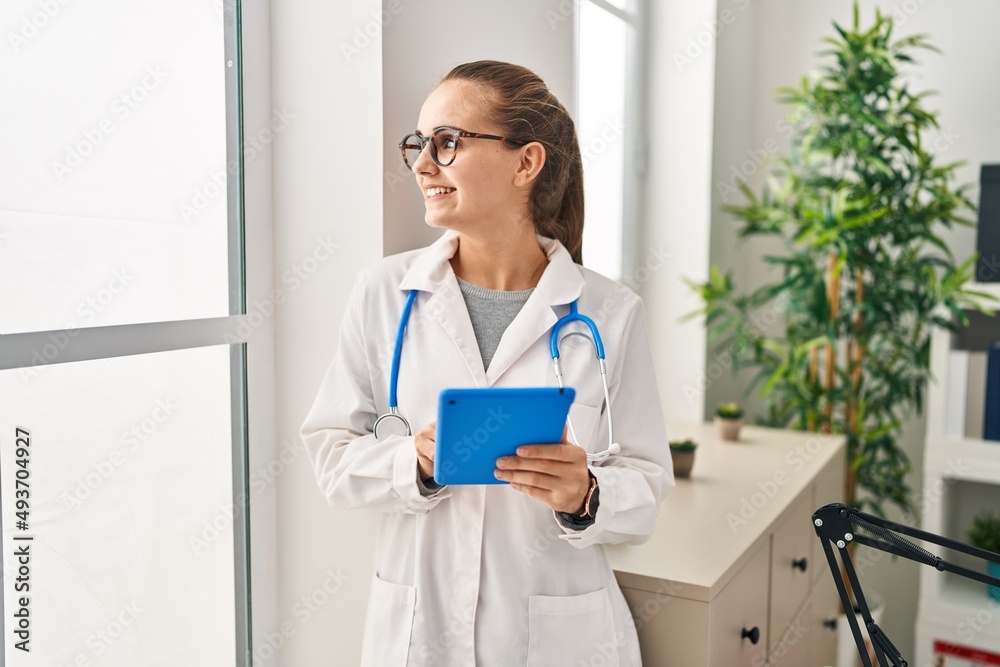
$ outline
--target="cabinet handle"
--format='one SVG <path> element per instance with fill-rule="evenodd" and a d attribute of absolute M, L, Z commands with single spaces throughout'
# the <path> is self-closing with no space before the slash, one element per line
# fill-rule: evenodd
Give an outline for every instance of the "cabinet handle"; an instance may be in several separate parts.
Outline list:
<path fill-rule="evenodd" d="M 800 569 L 802 572 L 806 572 L 807 568 L 807 559 L 803 557 L 803 558 L 796 560 L 792 560 L 792 569 Z"/>
<path fill-rule="evenodd" d="M 759 642 L 760 636 L 760 632 L 758 627 L 754 626 L 752 629 L 748 630 L 745 628 L 742 629 L 741 635 L 741 639 L 748 638 L 750 639 L 751 644 L 755 645 Z"/>
<path fill-rule="evenodd" d="M 829 618 L 831 619 L 826 619 L 822 621 L 822 626 L 836 632 L 837 627 L 837 619 L 833 618 Z"/>

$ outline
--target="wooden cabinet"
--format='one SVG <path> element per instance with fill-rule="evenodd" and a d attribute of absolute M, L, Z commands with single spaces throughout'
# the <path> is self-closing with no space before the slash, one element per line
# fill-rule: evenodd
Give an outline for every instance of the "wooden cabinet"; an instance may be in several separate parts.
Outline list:
<path fill-rule="evenodd" d="M 677 480 L 677 488 L 664 500 L 653 537 L 643 545 L 612 545 L 606 549 L 636 622 L 644 664 L 653 667 L 818 667 L 835 664 L 835 633 L 822 624 L 832 616 L 826 609 L 836 603 L 836 592 L 811 522 L 811 514 L 822 504 L 838 501 L 844 483 L 844 437 L 744 426 L 739 443 L 722 442 L 716 435 L 714 424 L 668 425 L 670 439 L 689 437 L 699 442 L 692 478 Z"/>

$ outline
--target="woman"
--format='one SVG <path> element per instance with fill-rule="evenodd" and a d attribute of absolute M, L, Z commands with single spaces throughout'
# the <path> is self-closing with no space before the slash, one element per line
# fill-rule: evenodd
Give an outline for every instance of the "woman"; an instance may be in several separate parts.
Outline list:
<path fill-rule="evenodd" d="M 401 143 L 405 159 L 425 197 L 425 223 L 447 231 L 429 247 L 388 257 L 359 275 L 342 325 L 337 351 L 301 432 L 323 493 L 334 508 L 375 508 L 383 512 L 363 643 L 363 664 L 383 666 L 640 665 L 636 629 L 601 544 L 645 542 L 651 534 L 659 504 L 674 482 L 641 301 L 631 290 L 580 266 L 583 202 L 581 159 L 573 121 L 540 79 L 526 68 L 492 60 L 456 66 L 431 93 L 421 109 L 416 132 Z M 548 343 L 550 329 L 574 302 L 597 323 L 604 341 L 618 453 L 589 466 L 585 455 L 607 449 L 609 436 L 601 377 L 590 341 L 573 335 L 560 346 L 565 383 L 577 391 L 569 419 L 581 444 L 530 445 L 498 461 L 497 477 L 510 484 L 438 486 L 432 478 L 438 393 L 449 387 L 502 386 L 531 387 L 556 385 Z M 398 378 L 398 410 L 414 425 L 415 435 L 372 433 L 377 416 L 389 412 L 389 366 L 401 312 L 410 290 L 418 290 L 405 333 Z"/>

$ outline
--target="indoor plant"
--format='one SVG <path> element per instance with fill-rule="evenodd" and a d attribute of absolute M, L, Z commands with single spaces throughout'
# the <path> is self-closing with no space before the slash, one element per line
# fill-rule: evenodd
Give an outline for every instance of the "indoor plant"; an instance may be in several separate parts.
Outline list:
<path fill-rule="evenodd" d="M 688 439 L 669 441 L 670 450 L 673 463 L 674 478 L 685 478 L 689 477 L 693 466 L 695 451 L 698 445 L 694 440 Z"/>
<path fill-rule="evenodd" d="M 719 435 L 723 440 L 736 441 L 739 439 L 739 433 L 742 422 L 743 411 L 739 404 L 735 402 L 722 402 L 717 406 L 716 413 L 716 422 Z"/>
<path fill-rule="evenodd" d="M 1000 553 L 1000 514 L 996 514 L 988 510 L 984 510 L 975 516 L 971 527 L 968 533 L 968 539 L 973 546 L 995 553 Z M 1000 564 L 988 561 L 987 571 L 991 576 L 1000 577 Z M 994 586 L 989 586 L 989 594 L 991 598 L 1000 601 L 1000 587 Z"/>
<path fill-rule="evenodd" d="M 784 242 L 785 252 L 764 257 L 769 266 L 781 269 L 781 279 L 744 294 L 736 293 L 731 278 L 713 265 L 707 282 L 686 281 L 704 300 L 704 307 L 684 317 L 706 316 L 710 355 L 730 354 L 734 376 L 741 368 L 759 368 L 746 390 L 748 396 L 758 385 L 765 400 L 757 424 L 846 435 L 847 468 L 844 502 L 883 516 L 887 502 L 911 511 L 911 492 L 905 478 L 912 467 L 898 440 L 904 420 L 912 408 L 920 413 L 927 379 L 932 327 L 956 328 L 951 317 L 967 325 L 966 306 L 988 312 L 975 298 L 989 296 L 966 288 L 976 256 L 958 264 L 934 228 L 975 224 L 965 216 L 975 208 L 966 194 L 971 185 L 951 186 L 957 164 L 940 164 L 924 147 L 922 136 L 937 125 L 936 114 L 923 107 L 924 94 L 911 93 L 898 68 L 916 47 L 931 49 L 921 34 L 892 41 L 893 19 L 877 10 L 873 27 L 861 29 L 855 2 L 852 29 L 834 25 L 839 38 L 826 38 L 828 59 L 815 78 L 804 78 L 798 87 L 779 90 L 781 101 L 791 105 L 791 152 L 767 165 L 762 195 L 756 195 L 745 182 L 739 184 L 747 203 L 724 208 L 742 221 L 739 236 L 771 235 Z M 774 319 L 784 315 L 783 330 L 773 336 L 755 326 L 763 313 Z"/>

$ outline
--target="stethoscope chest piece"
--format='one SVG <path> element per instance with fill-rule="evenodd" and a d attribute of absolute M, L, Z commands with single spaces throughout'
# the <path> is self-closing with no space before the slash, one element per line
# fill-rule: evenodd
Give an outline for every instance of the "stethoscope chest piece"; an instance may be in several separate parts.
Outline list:
<path fill-rule="evenodd" d="M 397 407 L 392 407 L 390 412 L 380 415 L 374 424 L 373 433 L 376 439 L 380 439 L 384 436 L 392 436 L 394 435 L 407 436 L 413 435 L 409 423 L 398 411 Z M 383 431 L 380 435 L 380 426 L 383 426 Z"/>

